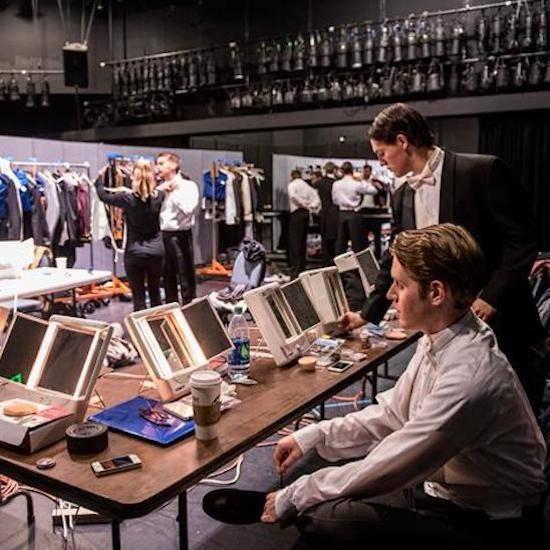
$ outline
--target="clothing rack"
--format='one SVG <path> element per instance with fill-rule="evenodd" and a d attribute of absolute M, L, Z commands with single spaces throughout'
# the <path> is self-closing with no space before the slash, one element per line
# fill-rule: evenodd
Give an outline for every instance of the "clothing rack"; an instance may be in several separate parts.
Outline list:
<path fill-rule="evenodd" d="M 68 170 L 75 168 L 84 169 L 89 180 L 91 183 L 90 163 L 88 162 L 77 163 L 69 162 L 50 162 L 28 161 L 16 161 L 8 158 L 11 165 L 22 167 L 30 167 L 34 168 L 38 167 L 47 168 L 64 168 Z M 90 266 L 87 270 L 91 273 L 94 267 L 93 238 L 93 235 L 90 236 Z M 91 200 L 89 201 L 90 209 L 92 208 Z M 91 210 L 90 212 L 90 218 L 91 216 Z"/>
<path fill-rule="evenodd" d="M 214 161 L 210 170 L 213 182 L 212 199 L 212 222 L 211 226 L 212 238 L 212 259 L 210 265 L 196 270 L 197 274 L 204 275 L 231 276 L 231 270 L 229 270 L 217 260 L 218 246 L 218 229 L 216 215 L 216 181 L 218 174 L 218 164 Z"/>

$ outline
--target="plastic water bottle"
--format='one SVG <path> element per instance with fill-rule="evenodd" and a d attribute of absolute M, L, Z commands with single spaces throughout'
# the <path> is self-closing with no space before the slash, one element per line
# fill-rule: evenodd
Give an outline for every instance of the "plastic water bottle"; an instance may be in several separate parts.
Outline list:
<path fill-rule="evenodd" d="M 245 318 L 240 307 L 236 307 L 228 328 L 228 332 L 235 348 L 229 353 L 228 360 L 228 372 L 231 379 L 248 376 L 250 371 L 250 345 L 249 328 Z"/>

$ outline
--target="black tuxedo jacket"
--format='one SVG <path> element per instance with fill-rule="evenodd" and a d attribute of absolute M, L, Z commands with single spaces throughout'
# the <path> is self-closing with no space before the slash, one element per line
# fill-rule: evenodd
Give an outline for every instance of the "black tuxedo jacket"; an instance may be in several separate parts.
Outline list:
<path fill-rule="evenodd" d="M 337 180 L 325 176 L 319 180 L 316 187 L 320 196 L 321 208 L 319 216 L 320 218 L 320 230 L 322 238 L 331 238 L 335 239 L 337 236 L 339 208 L 333 203 L 332 196 L 332 189 L 333 183 Z"/>
<path fill-rule="evenodd" d="M 522 340 L 526 338 L 532 342 L 540 340 L 544 335 L 528 282 L 528 275 L 537 252 L 535 233 L 531 223 L 532 218 L 526 193 L 514 178 L 510 169 L 502 160 L 494 156 L 461 154 L 446 151 L 442 170 L 439 223 L 451 222 L 465 227 L 477 240 L 484 255 L 487 274 L 486 284 L 480 297 L 497 309 L 497 314 L 491 323 L 499 339 L 499 345 L 503 347 L 499 334 L 504 327 L 507 340 L 517 334 Z M 388 253 L 381 261 L 381 269 L 375 289 L 363 307 L 362 315 L 365 319 L 376 323 L 380 321 L 390 304 L 385 295 L 391 284 L 391 257 Z M 394 232 L 404 230 L 403 223 L 403 191 L 406 185 L 402 185 L 394 194 L 393 200 Z"/>

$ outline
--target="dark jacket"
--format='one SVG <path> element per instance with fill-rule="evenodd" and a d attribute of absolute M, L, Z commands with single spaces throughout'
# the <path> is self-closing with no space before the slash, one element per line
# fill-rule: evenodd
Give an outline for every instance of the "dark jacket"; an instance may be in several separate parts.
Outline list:
<path fill-rule="evenodd" d="M 135 193 L 129 192 L 110 193 L 106 189 L 100 176 L 95 183 L 99 199 L 107 204 L 121 208 L 124 212 L 127 229 L 127 235 L 125 251 L 125 257 L 140 258 L 158 258 L 164 256 L 164 247 L 160 230 L 159 215 L 164 195 L 163 191 L 157 191 L 156 196 L 144 202 Z"/>
<path fill-rule="evenodd" d="M 537 252 L 536 240 L 527 196 L 504 161 L 494 156 L 461 154 L 446 151 L 442 171 L 439 222 L 451 222 L 465 227 L 477 240 L 484 255 L 488 279 L 479 297 L 497 309 L 497 313 L 489 324 L 494 328 L 502 351 L 515 340 L 532 343 L 542 340 L 544 334 L 528 282 L 528 276 Z M 385 295 L 391 283 L 391 258 L 388 253 L 381 261 L 381 269 L 375 289 L 366 302 L 361 313 L 364 318 L 373 322 L 379 322 L 390 304 Z M 393 199 L 394 230 L 398 234 L 403 228 L 403 185 L 395 193 Z"/>
<path fill-rule="evenodd" d="M 320 226 L 320 230 L 322 238 L 335 239 L 337 236 L 339 210 L 332 200 L 332 186 L 335 180 L 335 179 L 325 176 L 318 181 L 316 187 L 320 196 L 321 208 L 319 215 Z"/>

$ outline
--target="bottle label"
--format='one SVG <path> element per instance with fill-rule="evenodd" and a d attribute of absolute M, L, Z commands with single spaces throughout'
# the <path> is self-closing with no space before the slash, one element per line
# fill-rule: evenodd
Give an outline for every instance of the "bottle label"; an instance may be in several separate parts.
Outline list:
<path fill-rule="evenodd" d="M 248 338 L 233 338 L 234 349 L 230 351 L 229 358 L 229 363 L 232 367 L 236 366 L 237 367 L 241 366 L 247 368 L 250 362 L 250 342 Z"/>

